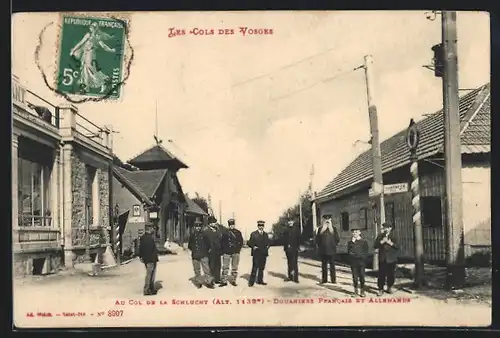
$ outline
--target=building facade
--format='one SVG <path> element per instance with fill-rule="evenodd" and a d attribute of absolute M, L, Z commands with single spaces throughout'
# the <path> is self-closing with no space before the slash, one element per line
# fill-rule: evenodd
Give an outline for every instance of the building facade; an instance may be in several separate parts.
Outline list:
<path fill-rule="evenodd" d="M 70 268 L 90 254 L 92 258 L 106 249 L 110 239 L 110 206 L 111 138 L 109 130 L 98 126 L 84 118 L 73 105 L 55 106 L 27 89 L 14 77 L 12 82 L 13 92 L 12 173 L 12 227 L 14 276 L 55 272 L 63 266 Z"/>
<path fill-rule="evenodd" d="M 463 197 L 464 247 L 466 258 L 479 251 L 491 251 L 491 212 L 490 169 L 491 165 L 490 88 L 489 84 L 479 88 L 460 98 Z M 445 183 L 443 115 L 441 110 L 416 123 L 421 135 L 421 139 L 417 153 L 418 158 L 424 249 L 424 258 L 431 262 L 443 262 L 446 258 L 446 188 Z M 380 223 L 379 211 L 373 198 L 368 195 L 373 179 L 371 151 L 366 151 L 351 163 L 316 196 L 317 218 L 326 213 L 332 214 L 341 235 L 340 252 L 346 253 L 346 244 L 350 236 L 350 228 L 361 228 L 372 249 L 375 235 L 375 226 Z M 414 259 L 413 212 L 411 190 L 384 194 L 385 212 L 385 221 L 394 225 L 394 232 L 400 244 L 402 258 Z M 409 187 L 411 182 L 409 150 L 406 145 L 406 129 L 381 143 L 383 179 L 384 185 L 404 183 Z"/>
<path fill-rule="evenodd" d="M 187 240 L 186 221 L 188 205 L 177 175 L 178 170 L 187 166 L 177 159 L 161 145 L 158 144 L 127 162 L 137 170 L 131 170 L 116 166 L 113 170 L 113 195 L 120 214 L 128 213 L 128 217 L 124 217 L 125 223 L 121 229 L 123 233 L 123 248 L 132 247 L 135 240 L 143 230 L 146 222 L 151 222 L 155 227 L 155 238 L 159 252 L 165 252 L 164 245 L 166 241 L 182 245 Z"/>

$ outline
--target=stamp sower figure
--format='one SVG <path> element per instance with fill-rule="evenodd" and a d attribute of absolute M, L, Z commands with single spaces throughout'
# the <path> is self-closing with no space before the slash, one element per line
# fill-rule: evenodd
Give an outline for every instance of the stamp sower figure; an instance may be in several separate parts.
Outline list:
<path fill-rule="evenodd" d="M 379 249 L 379 261 L 378 284 L 378 293 L 379 297 L 383 294 L 384 288 L 387 282 L 387 292 L 392 294 L 392 287 L 395 281 L 395 269 L 398 257 L 398 253 L 399 249 L 394 235 L 392 231 L 392 225 L 388 223 L 384 223 L 382 226 L 382 233 L 375 239 L 374 246 L 375 249 Z"/>
<path fill-rule="evenodd" d="M 211 274 L 214 279 L 214 282 L 219 284 L 221 281 L 221 262 L 222 256 L 222 232 L 219 226 L 215 217 L 209 215 L 208 221 L 209 225 L 205 232 L 209 242 L 209 263 Z"/>
<path fill-rule="evenodd" d="M 141 262 L 145 264 L 146 269 L 146 273 L 144 287 L 143 291 L 145 295 L 153 295 L 157 293 L 157 291 L 154 286 L 156 273 L 157 263 L 159 261 L 158 254 L 155 241 L 154 242 L 153 233 L 154 229 L 153 224 L 147 223 L 145 229 L 145 233 L 141 236 L 140 240 L 139 251 L 139 255 Z"/>
<path fill-rule="evenodd" d="M 368 244 L 366 240 L 361 237 L 361 230 L 357 229 L 352 229 L 352 236 L 351 240 L 347 243 L 347 249 L 349 256 L 353 280 L 353 284 L 355 291 L 355 295 L 359 295 L 362 297 L 366 297 L 365 290 L 365 262 L 368 255 Z M 361 288 L 358 290 L 358 286 Z"/>
<path fill-rule="evenodd" d="M 336 282 L 335 256 L 336 252 L 336 248 L 340 240 L 339 235 L 337 229 L 333 226 L 332 221 L 332 217 L 329 213 L 322 216 L 322 225 L 318 230 L 316 236 L 316 243 L 319 253 L 321 257 L 322 267 L 322 279 L 321 284 L 327 283 L 328 279 L 328 265 L 330 269 L 330 274 L 331 282 L 335 284 Z"/>
<path fill-rule="evenodd" d="M 104 41 L 112 39 L 112 36 L 102 31 L 98 26 L 96 21 L 89 26 L 89 32 L 85 34 L 83 38 L 76 44 L 70 52 L 70 55 L 75 57 L 80 63 L 80 76 L 78 80 L 82 90 L 87 92 L 92 88 L 100 88 L 100 92 L 103 93 L 109 81 L 110 77 L 102 72 L 99 68 L 97 64 L 96 50 L 100 47 L 106 51 L 112 53 L 116 52 L 116 49 L 109 47 Z"/>
<path fill-rule="evenodd" d="M 204 285 L 209 288 L 214 289 L 213 278 L 210 272 L 208 253 L 210 244 L 208 238 L 202 230 L 202 221 L 197 218 L 194 223 L 194 231 L 189 238 L 188 247 L 191 253 L 193 268 L 195 276 L 194 279 L 194 283 L 198 289 Z M 203 277 L 201 274 L 201 270 L 203 270 Z"/>
<path fill-rule="evenodd" d="M 258 230 L 251 233 L 250 238 L 247 243 L 251 249 L 252 261 L 252 268 L 248 284 L 251 288 L 254 284 L 257 276 L 257 284 L 263 285 L 267 285 L 263 279 L 266 262 L 270 245 L 270 241 L 268 235 L 264 230 L 265 221 L 257 221 Z"/>
<path fill-rule="evenodd" d="M 298 260 L 298 254 L 300 246 L 300 228 L 296 226 L 294 220 L 290 219 L 288 222 L 288 227 L 285 231 L 283 235 L 283 244 L 287 259 L 288 271 L 288 279 L 285 281 L 294 281 L 295 283 L 299 283 Z"/>
<path fill-rule="evenodd" d="M 229 281 L 233 286 L 237 285 L 236 281 L 238 273 L 238 269 L 240 258 L 240 252 L 242 248 L 243 244 L 243 240 L 242 233 L 235 226 L 235 219 L 229 219 L 228 222 L 229 229 L 223 232 L 222 237 L 222 250 L 223 254 L 222 275 L 222 280 L 220 286 L 226 286 L 228 281 L 228 275 L 230 266 L 231 264 L 231 277 Z"/>

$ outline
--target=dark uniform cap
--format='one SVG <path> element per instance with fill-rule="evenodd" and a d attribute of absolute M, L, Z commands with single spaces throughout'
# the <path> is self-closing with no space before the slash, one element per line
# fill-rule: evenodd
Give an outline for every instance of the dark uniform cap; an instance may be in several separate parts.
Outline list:
<path fill-rule="evenodd" d="M 360 228 L 352 228 L 351 230 L 352 232 L 357 231 L 362 231 L 362 229 Z"/>
<path fill-rule="evenodd" d="M 213 223 L 217 223 L 217 219 L 213 216 L 209 216 L 208 218 L 208 222 L 209 224 Z"/>
<path fill-rule="evenodd" d="M 265 224 L 265 222 L 261 220 L 260 220 L 258 221 L 257 222 L 257 226 L 264 226 Z"/>
<path fill-rule="evenodd" d="M 392 228 L 393 226 L 389 223 L 383 223 L 382 226 L 384 228 Z"/>
<path fill-rule="evenodd" d="M 322 218 L 325 219 L 331 219 L 332 217 L 332 215 L 330 214 L 326 214 L 322 215 Z"/>
<path fill-rule="evenodd" d="M 231 219 L 228 220 L 228 225 L 234 225 L 235 224 L 235 220 L 231 218 Z"/>
<path fill-rule="evenodd" d="M 201 226 L 203 223 L 201 219 L 200 218 L 196 218 L 194 222 L 194 225 L 197 226 Z"/>

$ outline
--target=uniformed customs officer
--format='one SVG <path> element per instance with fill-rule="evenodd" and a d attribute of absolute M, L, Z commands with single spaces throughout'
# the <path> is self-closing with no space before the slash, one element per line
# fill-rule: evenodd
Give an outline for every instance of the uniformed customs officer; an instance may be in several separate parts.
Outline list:
<path fill-rule="evenodd" d="M 368 256 L 368 244 L 366 240 L 361 237 L 361 229 L 352 229 L 352 237 L 347 244 L 347 249 L 349 257 L 353 280 L 353 283 L 355 295 L 360 295 L 361 297 L 365 297 L 365 263 Z"/>
<path fill-rule="evenodd" d="M 340 240 L 338 232 L 332 223 L 332 217 L 329 213 L 322 216 L 322 224 L 319 228 L 316 235 L 316 243 L 320 257 L 321 255 L 322 267 L 322 279 L 321 284 L 327 283 L 328 279 L 328 266 L 329 266 L 331 282 L 335 284 L 336 282 L 336 275 L 335 262 L 336 248 Z"/>
<path fill-rule="evenodd" d="M 191 252 L 193 268 L 195 276 L 193 281 L 197 288 L 201 288 L 204 284 L 209 288 L 214 288 L 213 278 L 210 272 L 208 253 L 210 243 L 206 235 L 202 230 L 202 221 L 197 218 L 194 223 L 194 232 L 190 236 L 188 244 L 188 248 Z M 203 270 L 203 277 L 201 274 L 201 270 Z"/>
<path fill-rule="evenodd" d="M 243 244 L 243 240 L 242 233 L 236 227 L 234 219 L 229 219 L 228 222 L 229 229 L 223 232 L 222 237 L 222 250 L 223 254 L 222 271 L 222 280 L 220 286 L 226 286 L 228 282 L 228 275 L 230 266 L 231 264 L 231 277 L 229 281 L 233 286 L 237 285 L 236 281 L 238 273 L 238 269 L 240 258 L 240 252 L 242 248 Z"/>
<path fill-rule="evenodd" d="M 251 288 L 254 284 L 257 277 L 257 284 L 263 285 L 267 285 L 263 279 L 266 262 L 270 245 L 270 241 L 268 235 L 264 230 L 265 221 L 257 221 L 258 230 L 251 233 L 250 238 L 247 243 L 251 249 L 252 261 L 252 268 L 248 284 Z"/>
<path fill-rule="evenodd" d="M 295 223 L 293 219 L 288 220 L 288 227 L 285 231 L 283 235 L 283 244 L 285 253 L 287 258 L 288 272 L 288 277 L 285 281 L 294 281 L 295 283 L 299 283 L 298 260 L 298 254 L 300 246 L 300 229 Z"/>
<path fill-rule="evenodd" d="M 209 254 L 208 254 L 210 270 L 213 277 L 215 283 L 221 283 L 221 270 L 222 248 L 222 232 L 214 216 L 209 216 L 208 221 L 209 225 L 205 232 L 209 242 Z"/>

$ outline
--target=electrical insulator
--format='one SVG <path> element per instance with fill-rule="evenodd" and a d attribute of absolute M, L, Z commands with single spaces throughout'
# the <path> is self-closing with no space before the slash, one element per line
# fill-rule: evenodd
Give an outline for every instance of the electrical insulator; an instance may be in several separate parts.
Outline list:
<path fill-rule="evenodd" d="M 437 77 L 443 77 L 444 75 L 444 67 L 445 63 L 444 56 L 444 50 L 443 45 L 441 42 L 440 44 L 434 45 L 432 48 L 434 55 L 433 61 L 434 65 L 434 75 Z"/>

